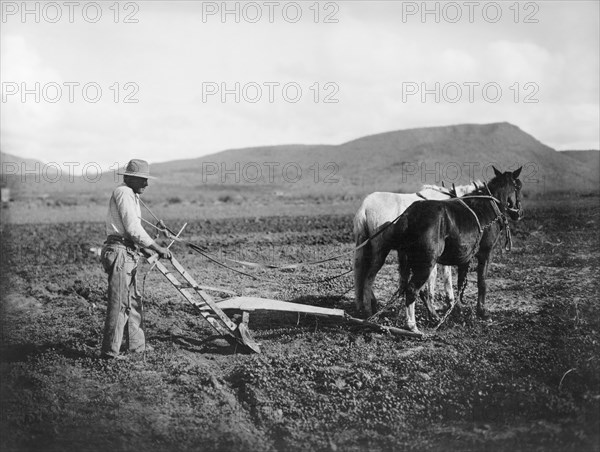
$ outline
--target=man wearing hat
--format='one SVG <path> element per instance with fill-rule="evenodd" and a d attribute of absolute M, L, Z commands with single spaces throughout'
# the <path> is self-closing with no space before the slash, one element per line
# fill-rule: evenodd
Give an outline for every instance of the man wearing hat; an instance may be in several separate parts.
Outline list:
<path fill-rule="evenodd" d="M 106 232 L 108 236 L 101 253 L 101 261 L 104 269 L 108 276 L 108 303 L 101 354 L 105 359 L 118 358 L 125 329 L 127 330 L 126 340 L 129 351 L 135 353 L 147 351 L 151 348 L 146 345 L 144 333 L 140 326 L 141 320 L 140 298 L 136 284 L 136 274 L 139 257 L 138 250 L 142 249 L 147 253 L 156 252 L 163 258 L 171 258 L 170 250 L 156 243 L 142 227 L 139 195 L 143 193 L 148 184 L 148 179 L 155 178 L 149 175 L 149 165 L 145 160 L 133 159 L 128 164 L 124 172 L 117 173 L 124 176 L 123 183 L 115 188 L 110 199 L 108 213 L 106 219 Z"/>

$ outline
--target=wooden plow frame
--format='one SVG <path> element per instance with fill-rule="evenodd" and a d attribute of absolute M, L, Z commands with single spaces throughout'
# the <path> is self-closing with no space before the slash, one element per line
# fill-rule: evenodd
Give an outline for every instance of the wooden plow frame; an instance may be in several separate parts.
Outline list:
<path fill-rule="evenodd" d="M 190 274 L 173 256 L 170 260 L 172 266 L 185 282 L 180 281 L 159 259 L 159 255 L 155 254 L 145 259 L 151 266 L 149 273 L 155 266 L 179 292 L 183 295 L 186 300 L 196 307 L 200 314 L 219 335 L 231 338 L 254 353 L 260 353 L 260 346 L 251 336 L 248 325 L 250 312 L 261 311 L 273 311 L 302 313 L 328 317 L 339 318 L 349 323 L 373 329 L 377 331 L 393 335 L 414 338 L 423 338 L 423 334 L 394 327 L 380 325 L 371 321 L 355 318 L 340 309 L 328 308 L 257 297 L 236 296 L 218 301 L 213 300 L 205 291 L 213 291 L 233 295 L 237 294 L 230 290 L 201 285 L 196 282 Z M 236 311 L 242 314 L 240 323 L 236 323 L 223 311 Z M 169 230 L 172 239 L 167 249 L 177 240 L 187 225 L 187 222 L 176 235 Z"/>
<path fill-rule="evenodd" d="M 260 353 L 260 345 L 254 341 L 247 328 L 247 322 L 238 324 L 234 323 L 223 311 L 218 305 L 205 291 L 210 290 L 228 293 L 233 292 L 220 289 L 199 285 L 178 261 L 173 256 L 170 260 L 173 267 L 185 281 L 183 284 L 158 258 L 158 254 L 156 254 L 147 259 L 149 263 L 155 266 L 179 292 L 183 295 L 186 300 L 196 307 L 200 314 L 218 334 L 235 339 L 239 343 L 254 352 Z"/>
<path fill-rule="evenodd" d="M 219 301 L 214 300 L 205 291 L 212 291 L 235 295 L 233 291 L 198 284 L 189 273 L 174 257 L 170 259 L 173 268 L 185 282 L 183 282 L 158 259 L 158 253 L 146 259 L 149 263 L 156 267 L 167 279 L 184 297 L 190 303 L 197 308 L 199 313 L 219 335 L 232 338 L 238 343 L 246 347 L 252 352 L 261 353 L 260 346 L 251 335 L 248 326 L 250 313 L 258 311 L 270 311 L 302 313 L 341 319 L 352 324 L 363 326 L 393 335 L 415 338 L 423 338 L 422 334 L 394 327 L 385 326 L 366 320 L 354 318 L 341 309 L 328 308 L 257 297 L 236 296 Z M 242 312 L 241 322 L 235 323 L 224 311 Z"/>

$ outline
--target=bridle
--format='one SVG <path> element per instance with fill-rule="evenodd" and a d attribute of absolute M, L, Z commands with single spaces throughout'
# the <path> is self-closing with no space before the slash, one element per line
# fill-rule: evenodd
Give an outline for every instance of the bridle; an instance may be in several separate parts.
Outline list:
<path fill-rule="evenodd" d="M 488 227 L 496 221 L 501 221 L 505 231 L 505 244 L 504 248 L 507 252 L 512 250 L 512 236 L 508 219 L 505 212 L 509 209 L 508 202 L 504 204 L 492 195 L 487 184 L 484 185 L 489 195 L 495 200 L 492 204 L 495 212 L 496 218 L 492 221 Z M 522 182 L 518 179 L 512 179 L 515 196 L 515 207 L 520 210 L 520 192 L 522 188 Z M 500 211 L 499 206 L 503 207 L 504 212 Z"/>

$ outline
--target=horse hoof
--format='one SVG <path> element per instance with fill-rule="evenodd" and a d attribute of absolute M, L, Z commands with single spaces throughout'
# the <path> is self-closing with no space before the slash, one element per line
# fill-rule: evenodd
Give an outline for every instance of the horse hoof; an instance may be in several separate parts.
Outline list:
<path fill-rule="evenodd" d="M 491 319 L 491 316 L 484 310 L 477 310 L 477 314 L 480 319 L 482 320 L 486 320 L 486 321 Z"/>
<path fill-rule="evenodd" d="M 414 333 L 418 334 L 422 334 L 421 332 L 416 325 L 409 325 L 411 324 L 407 325 L 408 330 Z"/>

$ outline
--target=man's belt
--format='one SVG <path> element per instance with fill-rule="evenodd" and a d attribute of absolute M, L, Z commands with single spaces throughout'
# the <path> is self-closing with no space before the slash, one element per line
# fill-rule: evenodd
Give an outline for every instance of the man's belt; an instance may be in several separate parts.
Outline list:
<path fill-rule="evenodd" d="M 135 242 L 133 240 L 117 235 L 109 235 L 107 238 L 105 243 L 108 245 L 117 244 L 121 244 L 128 248 L 133 249 L 137 249 Z"/>

